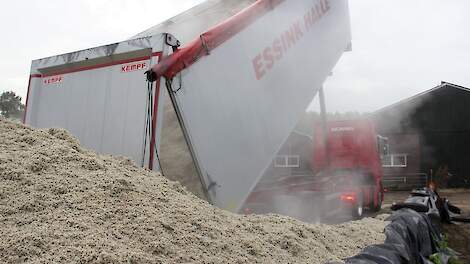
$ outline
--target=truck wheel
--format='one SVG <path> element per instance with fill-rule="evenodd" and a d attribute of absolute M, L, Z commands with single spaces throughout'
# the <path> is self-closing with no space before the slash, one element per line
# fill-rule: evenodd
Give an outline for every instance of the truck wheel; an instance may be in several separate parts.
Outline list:
<path fill-rule="evenodd" d="M 381 210 L 381 208 L 383 201 L 383 193 L 381 190 L 378 194 L 377 200 L 378 202 L 376 206 L 372 206 L 374 212 L 377 212 Z M 372 203 L 373 205 L 373 202 Z"/>
<path fill-rule="evenodd" d="M 353 207 L 352 211 L 352 215 L 354 219 L 359 219 L 363 216 L 364 212 L 364 208 L 363 197 L 361 193 L 358 197 L 357 204 Z"/>

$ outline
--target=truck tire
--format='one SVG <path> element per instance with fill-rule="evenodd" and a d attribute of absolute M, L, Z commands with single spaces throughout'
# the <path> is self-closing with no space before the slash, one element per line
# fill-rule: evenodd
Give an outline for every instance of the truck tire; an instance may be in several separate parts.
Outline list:
<path fill-rule="evenodd" d="M 352 215 L 355 220 L 362 218 L 362 217 L 364 213 L 364 206 L 363 197 L 362 193 L 359 193 L 357 202 L 355 206 L 353 206 L 352 211 Z"/>
<path fill-rule="evenodd" d="M 378 192 L 378 196 L 377 198 L 378 202 L 377 205 L 374 205 L 374 201 L 372 201 L 372 205 L 371 207 L 374 212 L 376 212 L 380 211 L 382 206 L 383 200 L 383 192 L 381 191 Z"/>

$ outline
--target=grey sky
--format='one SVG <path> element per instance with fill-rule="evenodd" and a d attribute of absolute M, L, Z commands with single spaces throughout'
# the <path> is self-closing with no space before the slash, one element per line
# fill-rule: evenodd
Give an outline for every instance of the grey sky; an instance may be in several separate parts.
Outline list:
<path fill-rule="evenodd" d="M 353 37 L 353 52 L 345 53 L 325 85 L 328 107 L 329 111 L 372 111 L 433 87 L 443 80 L 470 87 L 470 77 L 468 63 L 470 59 L 470 1 L 466 0 L 350 0 L 351 18 Z M 9 1 L 0 11 L 0 31 L 4 38 L 0 45 L 0 70 L 3 76 L 0 80 L 0 91 L 12 90 L 25 98 L 31 60 L 120 41 L 140 32 L 196 4 L 202 0 L 142 0 L 138 1 L 126 0 L 82 0 L 76 1 L 50 0 L 46 1 L 32 0 L 28 1 Z"/>
<path fill-rule="evenodd" d="M 436 86 L 443 80 L 465 86 L 470 87 L 470 1 L 466 0 L 350 0 L 350 6 L 353 40 L 353 52 L 344 54 L 334 70 L 334 74 L 325 84 L 326 97 L 328 109 L 334 111 L 372 111 Z"/>
<path fill-rule="evenodd" d="M 70 1 L 63 0 L 30 0 L 26 1 L 13 1 L 3 2 L 0 11 L 0 31 L 3 37 L 0 43 L 0 71 L 4 77 L 0 79 L 0 92 L 7 90 L 13 90 L 25 100 L 30 66 L 32 60 L 121 41 L 131 37 L 136 34 L 193 6 L 202 0 L 85 0 Z"/>

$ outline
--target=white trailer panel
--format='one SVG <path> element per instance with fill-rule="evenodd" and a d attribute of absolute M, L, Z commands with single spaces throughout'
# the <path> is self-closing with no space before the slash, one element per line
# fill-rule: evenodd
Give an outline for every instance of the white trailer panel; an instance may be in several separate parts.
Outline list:
<path fill-rule="evenodd" d="M 194 156 L 210 195 L 210 200 L 220 207 L 233 211 L 238 211 L 249 194 L 325 80 L 344 51 L 349 47 L 351 38 L 347 0 L 300 0 L 296 1 L 260 0 L 246 10 L 204 34 L 153 68 L 157 76 L 164 76 L 172 82 L 172 96 Z"/>
<path fill-rule="evenodd" d="M 30 86 L 28 90 L 27 107 L 25 118 L 25 123 L 39 128 L 56 127 L 65 128 L 78 138 L 84 146 L 101 153 L 127 156 L 132 159 L 138 164 L 152 165 L 156 160 L 150 149 L 158 148 L 159 141 L 154 139 L 156 133 L 149 134 L 151 124 L 148 120 L 155 113 L 154 106 L 158 109 L 158 104 L 152 105 L 150 113 L 148 106 L 150 101 L 159 99 L 159 86 L 154 86 L 149 99 L 148 83 L 143 73 L 159 61 L 160 57 L 165 54 L 168 47 L 166 43 L 167 34 L 161 34 L 155 36 L 131 40 L 119 43 L 33 61 L 31 71 Z M 162 126 L 154 124 L 154 129 Z M 157 119 L 153 118 L 152 123 Z"/>

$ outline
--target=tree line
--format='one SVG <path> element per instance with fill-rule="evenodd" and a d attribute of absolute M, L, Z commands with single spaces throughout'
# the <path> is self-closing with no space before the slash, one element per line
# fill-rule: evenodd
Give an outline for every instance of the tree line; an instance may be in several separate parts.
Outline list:
<path fill-rule="evenodd" d="M 23 116 L 25 110 L 25 106 L 21 101 L 22 98 L 14 93 L 13 91 L 4 91 L 0 96 L 0 117 L 4 117 L 5 118 L 21 120 Z"/>

